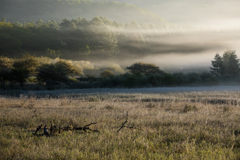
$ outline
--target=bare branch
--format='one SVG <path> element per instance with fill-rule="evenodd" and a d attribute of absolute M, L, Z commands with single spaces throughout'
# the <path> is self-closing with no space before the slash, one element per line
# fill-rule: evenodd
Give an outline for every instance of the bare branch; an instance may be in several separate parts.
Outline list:
<path fill-rule="evenodd" d="M 118 133 L 121 129 L 125 128 L 132 129 L 138 129 L 142 131 L 144 131 L 140 128 L 134 127 L 134 124 L 132 127 L 126 126 L 125 125 L 128 121 L 128 113 L 127 111 L 127 116 L 126 121 L 122 123 L 122 126 L 118 129 L 116 133 Z"/>
<path fill-rule="evenodd" d="M 43 124 L 39 125 L 41 126 L 38 126 L 35 132 L 35 133 L 32 134 L 34 135 L 38 134 L 37 133 L 41 128 Z"/>
<path fill-rule="evenodd" d="M 89 126 L 95 124 L 97 124 L 97 122 L 95 123 L 91 123 L 87 125 L 86 125 L 83 127 L 77 127 L 73 129 L 76 130 L 84 130 L 82 131 L 86 132 L 86 130 L 94 131 L 90 129 Z"/>

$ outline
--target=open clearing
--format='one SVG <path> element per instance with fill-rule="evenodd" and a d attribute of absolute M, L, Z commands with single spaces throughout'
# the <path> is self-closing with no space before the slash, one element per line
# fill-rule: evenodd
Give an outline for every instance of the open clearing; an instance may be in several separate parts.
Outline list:
<path fill-rule="evenodd" d="M 72 90 L 36 91 L 1 91 L 0 106 L 0 159 L 240 159 L 240 87 L 236 86 L 222 87 L 182 87 L 130 89 L 94 89 Z M 92 122 L 98 123 L 89 127 L 93 130 L 99 130 L 99 132 L 72 130 L 54 134 L 50 136 L 41 136 L 43 130 L 38 131 L 38 136 L 32 135 L 40 124 L 47 125 L 48 130 L 52 124 L 58 127 L 67 127 L 72 128 L 86 125 Z M 126 122 L 125 127 L 121 128 L 123 122 Z"/>

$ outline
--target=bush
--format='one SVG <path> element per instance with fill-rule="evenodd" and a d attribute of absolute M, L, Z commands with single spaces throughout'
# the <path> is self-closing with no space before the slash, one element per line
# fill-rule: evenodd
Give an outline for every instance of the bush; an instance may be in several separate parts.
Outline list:
<path fill-rule="evenodd" d="M 133 88 L 138 86 L 138 81 L 140 77 L 135 75 L 129 74 L 125 74 L 123 75 L 125 79 L 124 86 L 129 88 Z"/>
<path fill-rule="evenodd" d="M 101 77 L 105 78 L 109 78 L 113 76 L 113 72 L 109 70 L 106 70 L 101 73 Z"/>
<path fill-rule="evenodd" d="M 47 87 L 51 87 L 48 89 L 53 89 L 53 86 L 56 85 L 60 83 L 65 83 L 69 82 L 68 75 L 69 73 L 65 65 L 64 65 L 57 63 L 55 64 L 46 64 L 42 65 L 39 67 L 37 69 L 38 74 L 37 75 L 37 79 L 40 84 L 46 83 Z"/>
<path fill-rule="evenodd" d="M 36 74 L 35 69 L 36 71 L 36 67 L 40 64 L 39 63 L 35 57 L 27 54 L 28 55 L 24 55 L 21 59 L 17 60 L 14 61 L 13 66 L 14 68 L 18 69 L 27 70 L 29 74 L 34 75 Z"/>
<path fill-rule="evenodd" d="M 35 83 L 37 83 L 37 78 L 35 77 L 29 77 L 28 80 L 28 82 Z"/>
<path fill-rule="evenodd" d="M 78 75 L 82 74 L 82 71 L 81 70 L 70 63 L 64 60 L 60 60 L 55 64 L 57 65 L 61 65 L 65 66 L 66 70 L 67 70 L 67 74 L 70 75 Z"/>
<path fill-rule="evenodd" d="M 11 76 L 11 69 L 13 68 L 12 64 L 13 66 L 13 62 L 12 59 L 6 58 L 8 57 L 2 57 L 1 55 L 0 60 L 0 80 L 2 89 L 5 89 L 5 85 L 9 80 L 10 82 Z"/>
<path fill-rule="evenodd" d="M 175 85 L 179 85 L 177 86 L 184 85 L 186 82 L 186 77 L 184 73 L 178 72 L 179 73 L 175 73 L 171 76 L 173 76 Z"/>
<path fill-rule="evenodd" d="M 71 77 L 67 78 L 69 79 L 69 82 L 73 82 L 74 83 L 79 81 L 75 78 Z"/>
<path fill-rule="evenodd" d="M 153 86 L 160 86 L 162 83 L 163 76 L 158 74 L 152 74 L 148 76 L 148 84 L 151 84 Z"/>
<path fill-rule="evenodd" d="M 11 78 L 10 79 L 14 81 L 19 82 L 22 88 L 23 88 L 24 84 L 25 83 L 27 78 L 28 78 L 29 71 L 28 70 L 24 68 L 21 68 L 17 69 L 19 68 L 15 68 L 11 70 L 10 75 Z"/>
<path fill-rule="evenodd" d="M 169 73 L 165 73 L 163 77 L 163 85 L 168 86 L 174 85 L 174 76 L 173 75 Z"/>
<path fill-rule="evenodd" d="M 202 82 L 202 79 L 199 75 L 199 74 L 192 72 L 193 73 L 189 73 L 186 75 L 187 83 L 189 84 L 198 83 Z"/>

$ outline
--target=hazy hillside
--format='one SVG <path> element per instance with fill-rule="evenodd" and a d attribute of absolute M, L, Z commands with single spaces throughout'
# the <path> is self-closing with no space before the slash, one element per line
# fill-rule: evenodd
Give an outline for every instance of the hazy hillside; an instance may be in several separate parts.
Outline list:
<path fill-rule="evenodd" d="M 65 18 L 71 19 L 79 17 L 83 17 L 89 19 L 90 19 L 96 16 L 101 16 L 109 18 L 111 20 L 115 20 L 119 22 L 124 22 L 122 23 L 130 22 L 134 20 L 140 23 L 142 22 L 146 23 L 165 24 L 169 23 L 162 18 L 155 14 L 145 9 L 140 8 L 136 6 L 130 5 L 125 3 L 115 2 L 95 2 L 87 0 L 0 0 L 0 16 L 6 18 L 10 22 L 20 21 L 21 22 L 28 22 L 39 19 L 45 20 L 49 20 L 53 19 L 59 21 Z"/>
<path fill-rule="evenodd" d="M 239 0 L 114 0 L 123 3 L 133 4 L 144 8 L 149 10 L 154 13 L 163 17 L 169 21 L 175 24 L 180 25 L 188 25 L 201 27 L 206 25 L 211 26 L 215 28 L 233 28 L 237 26 L 240 27 L 239 18 L 240 12 L 239 8 L 240 2 Z M 103 1 L 101 0 L 92 0 L 95 1 Z"/>

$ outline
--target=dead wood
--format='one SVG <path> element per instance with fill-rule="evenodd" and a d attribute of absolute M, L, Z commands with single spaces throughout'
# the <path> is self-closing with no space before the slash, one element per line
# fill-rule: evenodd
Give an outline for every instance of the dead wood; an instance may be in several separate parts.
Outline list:
<path fill-rule="evenodd" d="M 57 133 L 57 129 L 56 125 L 52 125 L 51 123 L 50 132 L 51 136 L 52 135 Z"/>
<path fill-rule="evenodd" d="M 85 133 L 88 129 L 89 130 L 93 132 L 100 132 L 97 130 L 93 130 L 88 127 L 94 124 L 97 124 L 97 122 L 95 123 L 91 123 L 87 125 L 86 125 L 83 127 L 75 127 L 72 129 L 77 130 L 83 130 Z"/>
<path fill-rule="evenodd" d="M 38 126 L 35 132 L 35 133 L 32 134 L 34 135 L 38 134 L 37 133 L 41 128 L 43 124 L 39 125 L 41 126 Z"/>
<path fill-rule="evenodd" d="M 138 129 L 142 131 L 144 131 L 139 127 L 135 127 L 134 125 L 130 127 L 129 126 L 125 126 L 125 125 L 128 121 L 128 113 L 127 111 L 126 119 L 122 124 L 122 126 L 118 129 L 116 133 L 118 133 L 121 129 L 125 128 L 132 129 Z"/>
<path fill-rule="evenodd" d="M 97 122 L 95 123 L 91 123 L 86 125 L 82 127 L 72 127 L 72 125 L 70 125 L 66 127 L 60 127 L 57 129 L 56 125 L 51 124 L 50 130 L 48 127 L 47 129 L 47 125 L 44 126 L 44 128 L 42 128 L 42 124 L 38 127 L 37 128 L 34 134 L 33 132 L 34 137 L 35 136 L 50 136 L 56 134 L 58 131 L 59 135 L 62 131 L 79 130 L 83 130 L 85 132 L 88 130 L 94 132 L 99 132 L 99 130 L 93 130 L 89 128 L 92 125 L 97 124 Z M 36 133 L 40 130 L 43 129 L 44 131 L 44 133 L 42 134 L 38 134 Z M 50 132 L 48 132 L 48 129 L 49 129 Z"/>

